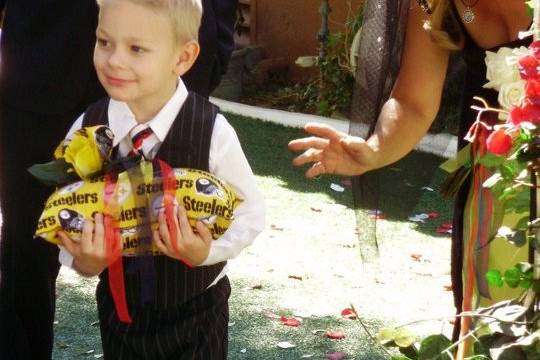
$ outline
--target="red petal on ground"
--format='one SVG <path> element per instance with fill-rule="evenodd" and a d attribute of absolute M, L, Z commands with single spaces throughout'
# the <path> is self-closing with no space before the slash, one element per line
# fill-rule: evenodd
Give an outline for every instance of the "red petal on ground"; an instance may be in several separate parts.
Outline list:
<path fill-rule="evenodd" d="M 432 212 L 428 213 L 428 215 L 430 219 L 434 219 L 439 217 L 439 213 L 437 212 Z"/>
<path fill-rule="evenodd" d="M 332 339 L 341 339 L 345 338 L 345 334 L 341 331 L 327 331 L 325 335 L 329 338 Z"/>
<path fill-rule="evenodd" d="M 356 315 L 352 309 L 348 308 L 342 310 L 341 315 L 346 318 L 353 320 L 355 320 L 357 319 Z"/>
<path fill-rule="evenodd" d="M 293 318 L 288 318 L 284 316 L 281 316 L 280 320 L 282 324 L 287 326 L 296 327 L 300 326 L 301 322 L 297 319 Z"/>
<path fill-rule="evenodd" d="M 347 356 L 347 354 L 343 352 L 336 352 L 332 353 L 329 353 L 326 355 L 326 359 L 331 360 L 341 360 L 346 358 Z"/>
<path fill-rule="evenodd" d="M 436 232 L 440 234 L 452 234 L 452 229 L 450 228 L 444 228 L 440 227 L 436 229 Z"/>

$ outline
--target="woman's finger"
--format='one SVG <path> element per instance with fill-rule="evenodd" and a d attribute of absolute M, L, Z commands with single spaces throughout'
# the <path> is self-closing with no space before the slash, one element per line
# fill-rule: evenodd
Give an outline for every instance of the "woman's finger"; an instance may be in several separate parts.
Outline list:
<path fill-rule="evenodd" d="M 326 171 L 325 167 L 323 163 L 319 161 L 314 164 L 305 172 L 305 176 L 310 179 L 322 175 L 326 173 Z"/>
<path fill-rule="evenodd" d="M 298 156 L 294 158 L 292 162 L 294 166 L 299 166 L 312 162 L 317 162 L 322 160 L 322 152 L 321 150 L 313 149 L 313 148 L 305 151 L 305 152 Z"/>
<path fill-rule="evenodd" d="M 293 151 L 299 151 L 311 148 L 319 149 L 321 150 L 327 147 L 329 143 L 328 139 L 317 137 L 305 137 L 307 138 L 296 139 L 289 142 L 288 148 Z"/>
<path fill-rule="evenodd" d="M 328 125 L 319 123 L 308 123 L 303 127 L 306 132 L 316 136 L 330 140 L 337 141 L 341 138 L 348 135 L 346 133 L 339 131 L 332 127 Z"/>

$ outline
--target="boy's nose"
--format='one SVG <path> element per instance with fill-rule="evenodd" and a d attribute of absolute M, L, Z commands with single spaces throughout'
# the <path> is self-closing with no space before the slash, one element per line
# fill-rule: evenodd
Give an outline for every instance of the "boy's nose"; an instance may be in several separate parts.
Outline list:
<path fill-rule="evenodd" d="M 109 66 L 114 67 L 122 67 L 124 63 L 123 56 L 122 52 L 117 50 L 109 54 L 108 61 Z"/>

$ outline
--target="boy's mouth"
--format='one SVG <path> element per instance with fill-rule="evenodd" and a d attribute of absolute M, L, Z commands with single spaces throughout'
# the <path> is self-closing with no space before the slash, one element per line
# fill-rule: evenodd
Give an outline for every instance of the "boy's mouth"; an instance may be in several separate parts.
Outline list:
<path fill-rule="evenodd" d="M 133 81 L 131 80 L 123 79 L 110 76 L 106 75 L 106 80 L 109 85 L 114 86 L 123 86 Z"/>

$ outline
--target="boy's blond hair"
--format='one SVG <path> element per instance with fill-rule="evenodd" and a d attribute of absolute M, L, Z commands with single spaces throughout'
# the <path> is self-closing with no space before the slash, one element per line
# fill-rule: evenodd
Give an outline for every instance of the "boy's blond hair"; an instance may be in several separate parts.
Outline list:
<path fill-rule="evenodd" d="M 172 22 L 176 40 L 180 42 L 186 42 L 192 40 L 198 41 L 198 34 L 203 10 L 201 0 L 123 0 L 139 5 L 143 6 L 167 16 Z M 96 0 L 100 7 L 105 0 Z"/>

